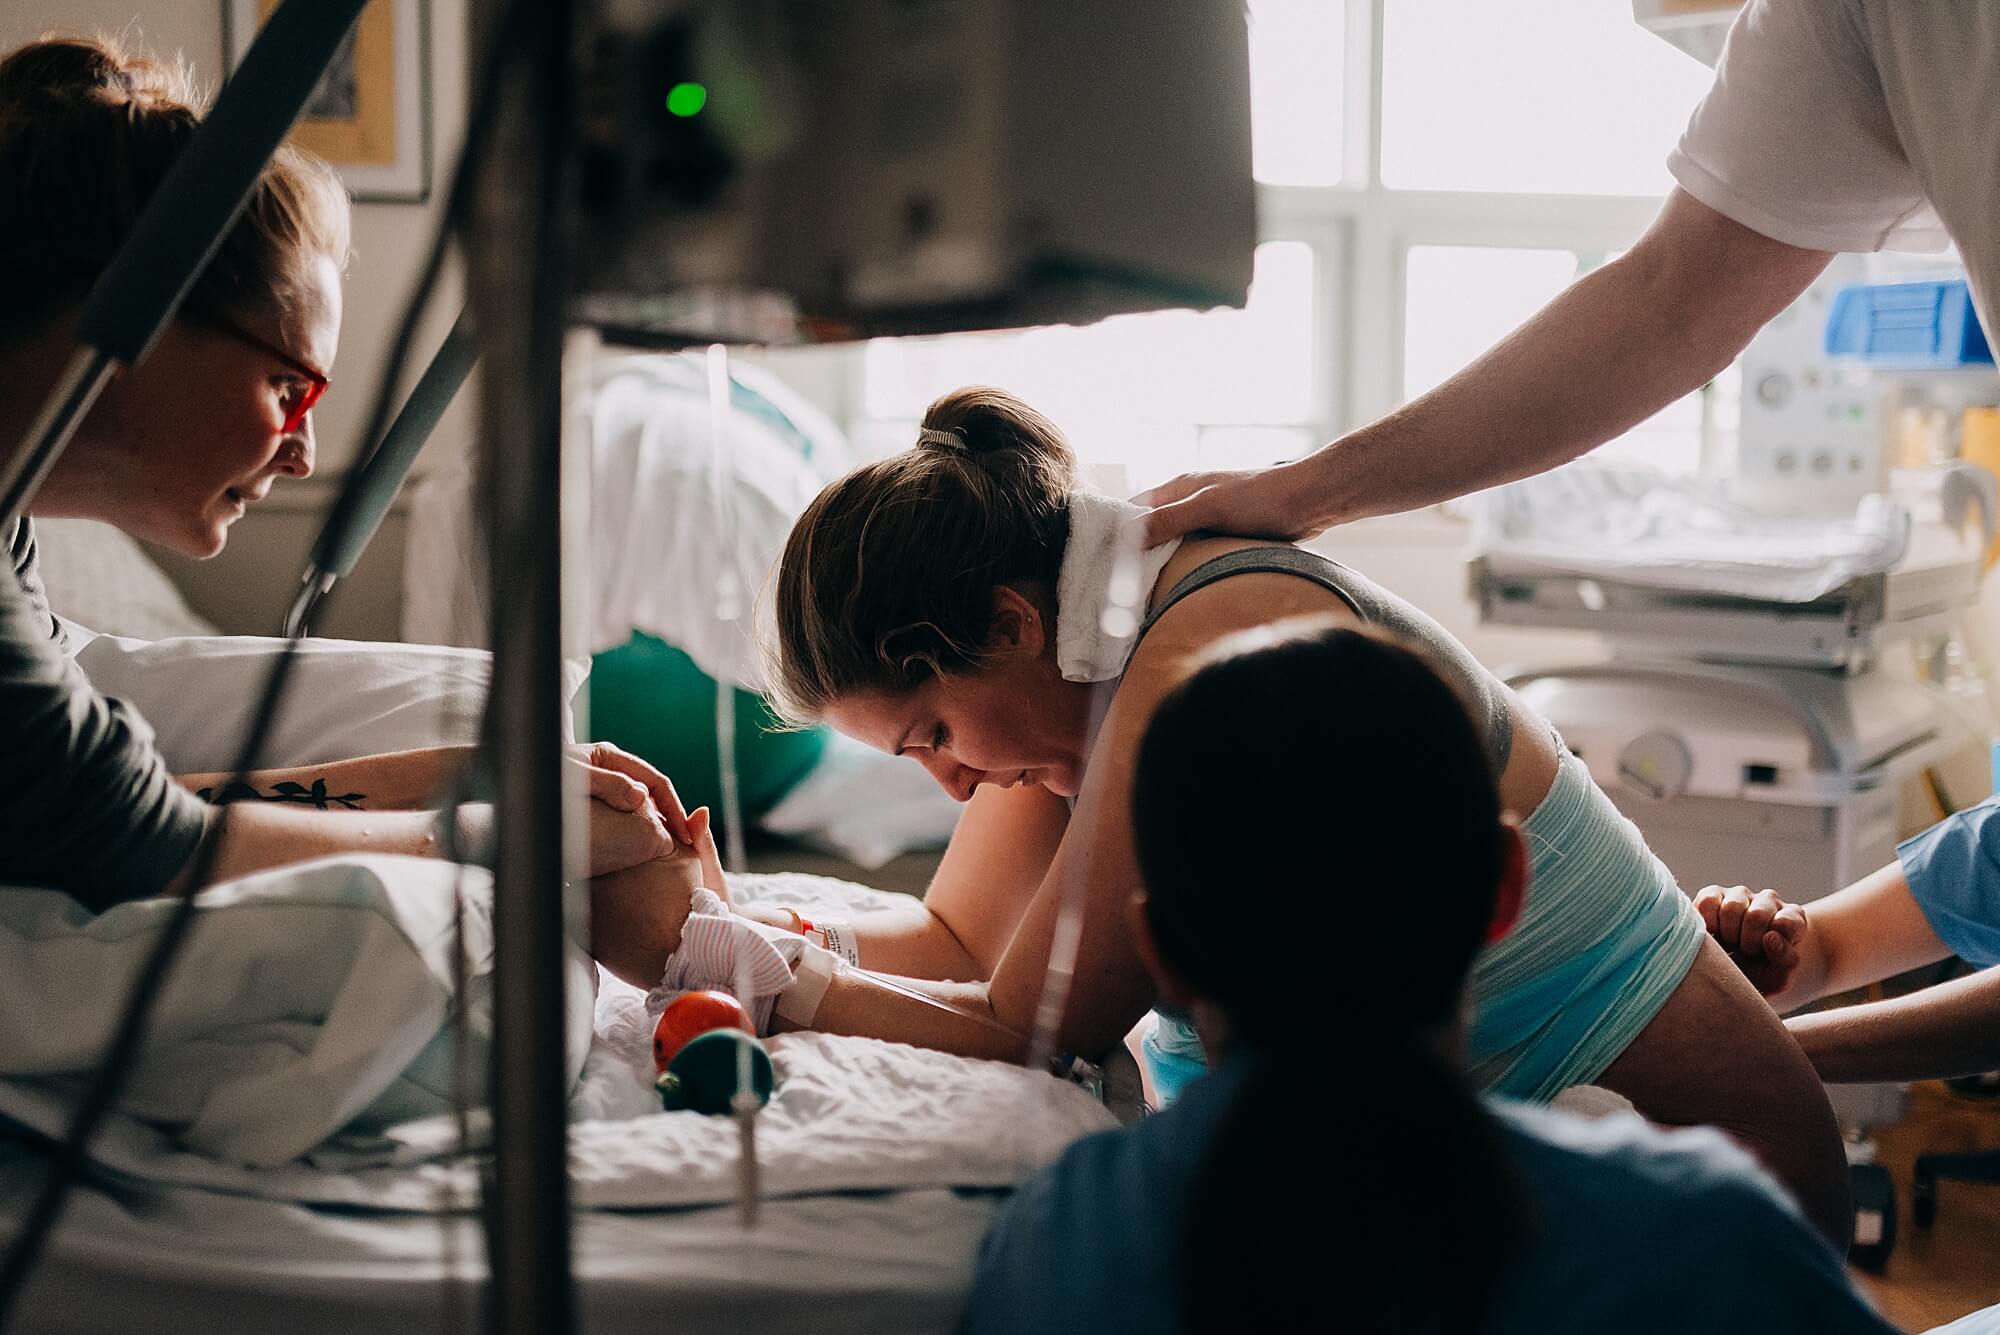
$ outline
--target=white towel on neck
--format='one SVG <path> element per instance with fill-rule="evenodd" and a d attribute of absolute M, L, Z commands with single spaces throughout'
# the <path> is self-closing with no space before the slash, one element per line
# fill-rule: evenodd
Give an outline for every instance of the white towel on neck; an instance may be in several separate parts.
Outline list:
<path fill-rule="evenodd" d="M 1142 552 L 1132 551 L 1132 522 L 1145 512 L 1140 506 L 1110 497 L 1078 492 L 1070 499 L 1070 530 L 1057 584 L 1056 657 L 1063 678 L 1074 681 L 1098 681 L 1119 677 L 1134 646 L 1153 584 L 1180 544 L 1179 539 Z"/>

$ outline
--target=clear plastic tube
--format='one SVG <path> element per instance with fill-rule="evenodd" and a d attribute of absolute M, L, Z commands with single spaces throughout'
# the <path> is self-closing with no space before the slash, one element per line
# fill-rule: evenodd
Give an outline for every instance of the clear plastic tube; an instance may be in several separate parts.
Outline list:
<path fill-rule="evenodd" d="M 728 626 L 741 622 L 745 612 L 745 587 L 738 567 L 739 541 L 729 466 L 727 436 L 732 406 L 727 347 L 717 343 L 707 348 L 706 364 L 712 438 L 711 496 L 722 559 L 719 564 L 715 594 L 717 621 Z M 725 869 L 737 873 L 747 868 L 736 744 L 734 683 L 717 680 L 715 726 L 717 736 L 721 813 L 725 837 L 723 854 Z"/>

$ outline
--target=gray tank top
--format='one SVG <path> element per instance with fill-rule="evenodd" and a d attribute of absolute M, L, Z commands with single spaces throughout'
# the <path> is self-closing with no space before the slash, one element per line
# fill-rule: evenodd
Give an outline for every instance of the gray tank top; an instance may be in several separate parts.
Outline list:
<path fill-rule="evenodd" d="M 1242 573 L 1285 573 L 1308 579 L 1340 597 L 1365 623 L 1388 632 L 1420 648 L 1466 702 L 1485 738 L 1488 759 L 1496 777 L 1504 771 L 1511 751 L 1513 693 L 1431 617 L 1355 571 L 1310 551 L 1294 547 L 1253 547 L 1222 555 L 1199 565 L 1174 585 L 1141 625 L 1134 648 L 1166 612 L 1187 595 L 1218 581 Z"/>

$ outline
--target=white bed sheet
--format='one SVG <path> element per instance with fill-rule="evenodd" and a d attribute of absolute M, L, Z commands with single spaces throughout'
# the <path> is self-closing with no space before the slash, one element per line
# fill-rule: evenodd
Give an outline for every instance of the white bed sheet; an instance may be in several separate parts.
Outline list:
<path fill-rule="evenodd" d="M 129 1192 L 80 1191 L 17 1312 L 16 1335 L 100 1335 L 121 1331 L 192 1335 L 281 1330 L 290 1335 L 343 1335 L 379 1331 L 408 1335 L 477 1330 L 472 1292 L 444 1277 L 478 1272 L 479 1242 L 471 1219 L 457 1216 L 449 1245 L 438 1217 L 339 1212 L 187 1189 L 148 1187 Z M 996 1194 L 929 1190 L 881 1195 L 822 1196 L 764 1203 L 757 1226 L 745 1233 L 728 1207 L 662 1212 L 579 1212 L 573 1247 L 582 1329 L 592 1335 L 661 1335 L 665 1332 L 935 1332 L 952 1330 Z M 0 1162 L 0 1216 L 21 1217 L 39 1162 Z"/>
<path fill-rule="evenodd" d="M 579 1123 L 576 1195 L 599 1207 L 575 1215 L 575 1265 L 585 1330 L 606 1332 L 678 1330 L 950 1330 L 997 1193 L 988 1188 L 1025 1176 L 1068 1138 L 1110 1120 L 1067 1087 L 992 1063 L 965 1063 L 975 1082 L 989 1078 L 1016 1126 L 943 1144 L 953 1166 L 941 1179 L 933 1168 L 906 1176 L 801 1159 L 814 1175 L 786 1178 L 782 1120 L 770 1118 L 765 1186 L 787 1194 L 761 1203 L 758 1225 L 744 1233 L 732 1207 L 628 1208 L 661 1205 L 659 1149 L 634 1136 L 630 1147 L 653 1188 L 622 1192 L 616 1171 L 620 1144 L 602 1121 Z M 22 1308 L 17 1330 L 37 1332 L 283 1330 L 295 1333 L 391 1329 L 404 1333 L 477 1329 L 473 1296 L 445 1276 L 479 1273 L 482 1250 L 468 1215 L 455 1218 L 451 1243 L 439 1215 L 297 1203 L 215 1180 L 210 1188 L 176 1183 L 153 1162 L 143 1181 L 115 1173 L 80 1191 Z M 945 1097 L 962 1097 L 970 1086 L 932 1081 L 922 1058 L 896 1045 L 801 1035 L 795 1070 L 809 1104 L 819 1076 L 859 1062 L 885 1064 L 885 1114 L 905 1099 L 911 1117 L 951 1117 Z M 583 1081 L 615 1117 L 643 1042 L 615 1022 L 638 1001 L 612 990 L 600 995 L 597 1044 Z M 813 877 L 746 878 L 741 898 L 769 897 L 825 913 L 851 912 L 874 903 L 879 892 Z M 0 1152 L 0 1220 L 20 1219 L 40 1168 L 40 1159 L 16 1147 Z M 410 1205 L 458 1180 L 426 1163 L 398 1183 L 373 1170 L 380 1191 L 346 1199 Z M 691 1180 L 724 1170 L 719 1160 L 704 1170 L 698 1150 L 686 1163 Z M 861 1180 L 906 1190 L 835 1190 Z M 714 1130 L 733 1144 L 733 1132 L 717 1119 Z M 717 1199 L 712 1184 L 691 1199 Z M 1022 1097 L 1039 1086 L 1054 1098 Z"/>

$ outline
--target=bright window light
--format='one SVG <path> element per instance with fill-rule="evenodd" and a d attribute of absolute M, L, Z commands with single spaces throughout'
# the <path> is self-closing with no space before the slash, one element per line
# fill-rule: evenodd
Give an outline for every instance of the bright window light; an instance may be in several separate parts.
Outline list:
<path fill-rule="evenodd" d="M 1582 273 L 1616 255 L 1585 255 L 1572 250 L 1462 246 L 1414 246 L 1408 251 L 1406 265 L 1403 391 L 1406 400 L 1422 394 L 1473 361 L 1537 311 Z M 1696 471 L 1701 461 L 1702 410 L 1699 392 L 1684 397 L 1599 450 L 1600 457 L 1676 473 Z"/>
<path fill-rule="evenodd" d="M 1256 179 L 1269 185 L 1328 186 L 1338 184 L 1342 175 L 1343 119 L 1343 64 L 1345 56 L 1345 6 L 1332 0 L 1250 0 L 1249 15 L 1253 169 Z"/>
<path fill-rule="evenodd" d="M 867 418 L 902 425 L 916 421 L 932 399 L 963 384 L 999 385 L 1023 397 L 1061 424 L 1087 464 L 1125 466 L 1137 486 L 1200 462 L 1205 438 L 1235 458 L 1247 452 L 1274 462 L 1309 432 L 1215 432 L 1211 428 L 1303 427 L 1313 419 L 1315 364 L 1315 266 L 1312 248 L 1304 242 L 1280 241 L 1258 246 L 1247 308 L 1120 315 L 1086 327 L 1055 327 L 1021 332 L 875 341 L 866 346 L 863 407 Z M 905 444 L 899 432 L 877 440 L 883 446 Z"/>
<path fill-rule="evenodd" d="M 1663 162 L 1713 78 L 1713 71 L 1638 26 L 1624 0 L 1551 0 L 1499 4 L 1484 0 L 1388 0 L 1383 34 L 1382 179 L 1389 188 L 1478 192 L 1664 195 L 1672 184 Z"/>

